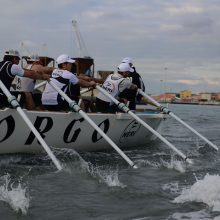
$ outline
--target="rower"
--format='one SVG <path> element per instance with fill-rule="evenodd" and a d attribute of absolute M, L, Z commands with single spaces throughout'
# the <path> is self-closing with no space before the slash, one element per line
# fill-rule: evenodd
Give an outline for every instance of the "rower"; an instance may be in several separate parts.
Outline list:
<path fill-rule="evenodd" d="M 34 79 L 38 79 L 47 80 L 49 77 L 49 75 L 44 73 L 44 72 L 25 69 L 22 68 L 19 64 L 21 58 L 19 52 L 16 50 L 9 50 L 5 52 L 4 56 L 3 61 L 0 62 L 0 79 L 5 86 L 9 90 L 13 80 L 14 80 L 15 76 L 26 77 Z M 0 92 L 0 108 L 8 107 L 9 105 L 7 98 L 3 93 L 1 89 Z"/>
<path fill-rule="evenodd" d="M 130 72 L 128 76 L 130 78 L 131 78 L 133 84 L 137 85 L 137 87 L 143 91 L 145 91 L 145 86 L 141 77 L 139 73 L 138 74 L 131 58 L 127 57 L 120 62 L 124 63 L 128 63 L 133 70 L 133 72 Z M 121 98 L 126 98 L 129 102 L 129 109 L 134 110 L 136 110 L 136 103 L 140 103 L 142 98 L 142 95 L 138 94 L 136 94 L 136 91 L 129 89 L 125 89 L 120 95 Z"/>
<path fill-rule="evenodd" d="M 114 97 L 118 97 L 118 95 L 126 89 L 128 89 L 137 90 L 137 86 L 131 82 L 129 78 L 127 78 L 129 73 L 133 71 L 133 70 L 128 63 L 122 63 L 118 66 L 118 70 L 117 73 L 111 74 L 108 76 L 104 83 L 103 82 L 102 88 L 106 90 L 110 95 Z M 110 113 L 114 113 L 118 111 L 118 107 L 106 96 L 102 93 L 99 92 L 96 99 L 96 106 L 97 112 Z M 128 100 L 124 99 L 120 99 L 121 102 L 125 102 Z"/>
<path fill-rule="evenodd" d="M 71 72 L 72 65 L 75 61 L 76 60 L 70 58 L 67 54 L 61 54 L 57 59 L 58 68 L 54 70 L 52 74 L 50 79 L 64 92 L 67 93 L 67 89 L 69 84 L 77 85 L 78 84 L 83 87 L 95 87 L 96 83 L 93 81 L 88 81 L 78 78 L 75 74 Z M 56 111 L 64 110 L 65 111 L 69 110 L 69 105 L 52 86 L 48 83 L 47 83 L 44 91 L 43 92 L 41 100 L 43 105 L 47 110 Z"/>
<path fill-rule="evenodd" d="M 21 104 L 28 110 L 35 110 L 36 108 L 35 102 L 33 97 L 33 93 L 36 82 L 36 80 L 25 77 L 22 77 L 16 76 L 13 82 L 14 82 L 15 85 L 14 86 L 15 91 L 21 94 Z M 38 55 L 36 54 L 34 54 L 32 55 L 26 59 L 27 63 L 24 68 L 30 70 L 39 71 L 49 75 L 50 76 L 54 68 L 52 67 L 47 67 L 42 64 Z"/>

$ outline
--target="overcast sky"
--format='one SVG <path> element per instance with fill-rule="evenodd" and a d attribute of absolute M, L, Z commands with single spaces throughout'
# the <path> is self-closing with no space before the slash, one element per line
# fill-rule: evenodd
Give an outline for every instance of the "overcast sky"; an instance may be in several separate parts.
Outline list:
<path fill-rule="evenodd" d="M 0 15 L 1 13 L 0 26 L 1 32 L 0 43 L 1 55 L 8 49 L 18 49 L 24 55 L 31 53 L 50 56 L 54 58 L 61 54 L 66 53 L 73 57 L 79 56 L 79 50 L 76 44 L 76 37 L 72 24 L 72 20 L 76 20 L 88 52 L 88 54 L 83 50 L 84 55 L 90 55 L 95 61 L 95 70 L 116 70 L 123 57 L 131 57 L 137 70 L 141 75 L 146 85 L 148 93 L 157 94 L 163 92 L 177 92 L 190 88 L 194 93 L 201 92 L 220 92 L 220 0 L 104 0 L 30 0 L 1 0 Z"/>

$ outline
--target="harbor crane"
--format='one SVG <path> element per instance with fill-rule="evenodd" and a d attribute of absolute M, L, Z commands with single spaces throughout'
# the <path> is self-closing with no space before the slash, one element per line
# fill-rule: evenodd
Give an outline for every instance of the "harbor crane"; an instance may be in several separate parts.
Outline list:
<path fill-rule="evenodd" d="M 21 54 L 24 55 L 25 51 L 30 57 L 31 53 L 29 49 L 24 42 L 21 42 L 20 46 L 21 48 Z"/>
<path fill-rule="evenodd" d="M 82 36 L 78 27 L 77 21 L 76 20 L 72 20 L 72 25 L 74 33 L 75 31 L 76 38 L 75 36 L 77 46 L 78 48 L 78 57 L 83 58 L 90 58 L 88 51 L 85 44 Z"/>

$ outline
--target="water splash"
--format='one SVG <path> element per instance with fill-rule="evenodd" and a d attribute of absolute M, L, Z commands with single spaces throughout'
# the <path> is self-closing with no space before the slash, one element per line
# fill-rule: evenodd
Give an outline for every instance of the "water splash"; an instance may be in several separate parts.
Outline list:
<path fill-rule="evenodd" d="M 220 176 L 218 175 L 212 175 L 206 174 L 204 178 L 205 179 L 198 180 L 189 188 L 183 189 L 183 190 L 180 196 L 176 197 L 173 202 L 176 203 L 195 202 L 202 202 L 208 205 L 214 211 L 220 211 Z"/>
<path fill-rule="evenodd" d="M 20 156 L 15 155 L 17 156 L 8 156 L 8 154 L 5 158 L 5 156 L 1 156 L 0 165 L 1 166 L 6 166 L 12 163 L 17 163 L 21 161 L 22 159 L 22 157 Z"/>
<path fill-rule="evenodd" d="M 27 194 L 27 187 L 22 186 L 22 185 L 20 182 L 16 183 L 15 182 L 11 180 L 11 178 L 9 174 L 0 177 L 0 183 L 4 183 L 1 185 L 0 186 L 0 200 L 5 202 L 9 204 L 14 211 L 19 213 L 20 212 L 25 215 L 27 214 L 27 209 L 28 211 L 30 201 L 30 197 Z"/>
<path fill-rule="evenodd" d="M 190 220 L 194 220 L 196 219 L 203 220 L 214 220 L 212 219 L 214 218 L 209 215 L 209 213 L 208 215 L 206 210 L 202 210 L 194 212 L 182 213 L 174 213 L 171 217 L 170 219 L 170 217 L 167 219 L 180 220 L 186 219 Z M 217 218 L 214 219 L 215 220 L 217 220 Z"/>
<path fill-rule="evenodd" d="M 107 184 L 107 186 L 112 187 L 121 187 L 123 188 L 127 186 L 122 183 L 121 183 L 118 177 L 118 172 L 117 170 L 115 171 L 110 168 L 106 168 L 106 166 L 97 166 L 91 163 L 92 162 L 87 162 L 81 157 L 79 153 L 72 149 L 60 149 L 56 152 L 63 155 L 61 156 L 64 156 L 65 160 L 70 157 L 71 157 L 72 165 L 68 160 L 68 165 L 63 163 L 64 169 L 70 173 L 72 172 L 72 168 L 74 167 L 74 170 L 78 166 L 81 171 L 88 173 L 94 178 L 98 178 L 99 182 L 103 182 Z M 75 162 L 77 161 L 78 163 L 74 163 L 73 165 L 73 158 L 76 158 Z"/>
<path fill-rule="evenodd" d="M 179 186 L 178 182 L 171 182 L 173 183 L 168 183 L 163 185 L 162 188 L 164 191 L 167 191 L 173 194 L 176 194 L 180 192 L 179 187 Z"/>
<path fill-rule="evenodd" d="M 119 187 L 124 188 L 127 186 L 120 182 L 120 181 L 118 177 L 118 170 L 115 171 L 110 169 L 110 168 L 108 169 L 107 170 L 105 166 L 103 170 L 103 167 L 97 167 L 91 164 L 90 165 L 88 171 L 93 177 L 98 178 L 99 178 L 100 182 L 104 182 L 105 183 L 110 187 Z"/>
<path fill-rule="evenodd" d="M 165 167 L 169 169 L 173 169 L 181 173 L 185 173 L 186 169 L 186 165 L 184 161 L 175 159 L 174 156 L 171 156 L 171 160 L 169 161 L 165 161 L 164 159 L 160 158 L 158 163 L 158 161 L 155 161 L 143 160 L 139 160 L 135 161 L 138 167 L 142 166 L 146 166 L 148 165 L 152 167 L 157 168 Z"/>
<path fill-rule="evenodd" d="M 147 160 L 142 159 L 140 160 L 136 160 L 135 163 L 138 167 L 149 166 L 156 168 L 160 168 L 161 166 L 162 165 L 158 162 L 154 162 Z"/>
<path fill-rule="evenodd" d="M 89 173 L 92 177 L 97 179 L 98 177 L 99 182 L 107 184 L 107 186 L 112 187 L 119 187 L 124 188 L 127 186 L 120 182 L 120 181 L 118 177 L 118 170 L 113 170 L 110 168 L 105 167 L 107 166 L 98 166 L 94 165 L 91 163 L 84 160 L 80 160 L 80 168 L 85 172 Z"/>
<path fill-rule="evenodd" d="M 169 162 L 166 161 L 162 159 L 160 159 L 162 165 L 167 168 L 169 169 L 173 169 L 179 171 L 181 173 L 185 173 L 186 168 L 185 167 L 185 162 L 174 159 L 174 157 L 171 157 L 171 161 Z"/>

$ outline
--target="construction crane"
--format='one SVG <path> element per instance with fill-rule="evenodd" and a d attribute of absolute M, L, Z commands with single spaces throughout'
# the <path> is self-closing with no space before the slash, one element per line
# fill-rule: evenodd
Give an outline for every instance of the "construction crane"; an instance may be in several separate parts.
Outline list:
<path fill-rule="evenodd" d="M 79 57 L 82 58 L 90 58 L 88 51 L 84 42 L 82 36 L 78 27 L 77 22 L 76 20 L 72 20 L 72 24 L 73 30 L 75 32 L 76 38 L 75 37 L 76 41 L 76 42 L 78 49 Z"/>
<path fill-rule="evenodd" d="M 24 55 L 25 53 L 26 52 L 29 57 L 31 54 L 30 50 L 29 49 L 24 42 L 21 42 L 20 46 L 21 48 L 21 54 Z"/>

